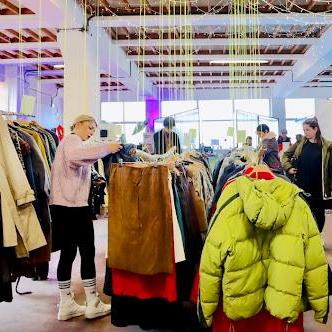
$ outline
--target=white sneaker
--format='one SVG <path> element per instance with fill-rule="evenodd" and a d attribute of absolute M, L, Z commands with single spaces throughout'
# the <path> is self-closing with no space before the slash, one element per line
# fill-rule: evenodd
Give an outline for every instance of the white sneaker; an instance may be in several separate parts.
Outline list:
<path fill-rule="evenodd" d="M 86 308 L 86 306 L 82 306 L 76 303 L 74 299 L 74 294 L 71 294 L 69 298 L 64 300 L 60 300 L 58 315 L 58 320 L 61 321 L 67 320 L 73 318 L 73 317 L 77 317 L 85 314 Z"/>
<path fill-rule="evenodd" d="M 101 317 L 107 315 L 111 313 L 111 306 L 112 305 L 103 303 L 99 298 L 99 296 L 96 296 L 95 299 L 92 300 L 87 303 L 87 305 L 85 313 L 85 317 L 88 319 L 93 319 L 99 317 Z"/>

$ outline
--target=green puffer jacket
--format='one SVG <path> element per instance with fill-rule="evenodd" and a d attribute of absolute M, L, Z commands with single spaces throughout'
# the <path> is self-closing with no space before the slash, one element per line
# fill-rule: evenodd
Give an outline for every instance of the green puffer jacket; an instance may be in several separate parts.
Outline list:
<path fill-rule="evenodd" d="M 328 311 L 328 299 L 327 262 L 318 229 L 307 204 L 300 196 L 298 187 L 280 178 L 269 180 L 257 180 L 242 176 L 227 186 L 218 202 L 217 211 L 211 224 L 202 254 L 200 268 L 200 295 L 198 313 L 203 325 L 210 326 L 219 302 L 222 302 L 224 312 L 230 319 L 237 320 L 254 316 L 265 306 L 272 316 L 292 322 L 296 320 L 300 312 L 306 309 L 307 303 L 315 312 L 315 320 L 322 323 L 326 322 Z"/>

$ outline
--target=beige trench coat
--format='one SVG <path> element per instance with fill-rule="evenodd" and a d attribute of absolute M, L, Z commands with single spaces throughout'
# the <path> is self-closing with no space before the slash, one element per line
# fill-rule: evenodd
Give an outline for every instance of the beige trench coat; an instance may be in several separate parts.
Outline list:
<path fill-rule="evenodd" d="M 32 203 L 35 200 L 34 193 L 29 184 L 17 154 L 9 133 L 6 121 L 0 115 L 0 183 L 1 205 L 1 211 L 3 219 L 3 239 L 5 247 L 16 246 L 16 252 L 18 257 L 26 256 L 28 252 L 46 245 L 46 241 L 44 236 L 38 219 Z"/>

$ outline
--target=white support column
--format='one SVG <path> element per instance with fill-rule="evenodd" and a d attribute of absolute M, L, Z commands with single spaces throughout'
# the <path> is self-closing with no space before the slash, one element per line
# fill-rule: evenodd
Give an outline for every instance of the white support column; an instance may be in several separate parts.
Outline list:
<path fill-rule="evenodd" d="M 271 101 L 271 116 L 279 119 L 279 132 L 283 129 L 287 128 L 286 127 L 286 120 L 285 103 L 285 99 L 281 98 L 272 98 Z"/>
<path fill-rule="evenodd" d="M 97 39 L 96 29 L 90 28 L 89 32 L 83 32 L 76 30 L 59 31 L 58 36 L 58 40 L 63 56 L 65 68 L 64 69 L 64 112 L 63 116 L 65 133 L 68 133 L 72 120 L 80 114 L 90 114 L 96 118 L 98 123 L 100 119 L 100 76 L 98 52 L 97 48 L 98 44 Z"/>
<path fill-rule="evenodd" d="M 328 100 L 326 98 L 322 99 L 316 99 L 315 102 L 315 110 L 316 114 L 323 137 L 324 137 L 329 140 L 332 140 L 332 133 L 331 129 L 332 119 L 332 100 Z"/>
<path fill-rule="evenodd" d="M 11 66 L 6 66 L 5 69 L 5 83 L 7 87 L 8 97 L 8 111 L 11 112 L 18 112 L 19 110 L 18 99 L 18 88 L 19 84 L 18 79 L 18 67 L 15 65 Z"/>

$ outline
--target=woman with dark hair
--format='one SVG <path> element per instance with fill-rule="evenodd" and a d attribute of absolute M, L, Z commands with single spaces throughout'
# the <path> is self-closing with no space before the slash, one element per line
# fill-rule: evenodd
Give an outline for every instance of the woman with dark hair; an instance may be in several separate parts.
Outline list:
<path fill-rule="evenodd" d="M 304 135 L 303 139 L 290 147 L 284 154 L 282 158 L 283 167 L 288 174 L 295 176 L 295 183 L 307 194 L 307 201 L 316 220 L 320 232 L 322 232 L 325 221 L 325 204 L 324 200 L 330 199 L 332 190 L 332 156 L 331 151 L 332 147 L 332 143 L 322 137 L 318 122 L 316 118 L 312 118 L 304 121 L 303 126 Z"/>
<path fill-rule="evenodd" d="M 279 158 L 278 151 L 278 144 L 276 138 L 276 134 L 270 130 L 270 128 L 265 124 L 260 124 L 256 130 L 257 134 L 261 140 L 261 144 L 259 145 L 258 150 L 259 159 L 262 159 L 263 162 L 267 164 L 272 171 L 276 173 L 282 173 L 282 167 L 281 162 Z"/>

